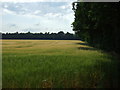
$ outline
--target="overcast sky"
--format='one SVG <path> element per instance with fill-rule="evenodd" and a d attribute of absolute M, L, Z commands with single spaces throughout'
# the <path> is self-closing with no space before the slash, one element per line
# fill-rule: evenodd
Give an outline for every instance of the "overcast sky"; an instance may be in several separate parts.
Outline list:
<path fill-rule="evenodd" d="M 1 4 L 1 8 L 0 8 L 2 12 L 1 11 L 0 15 L 2 15 L 2 25 L 1 24 L 0 27 L 2 26 L 2 33 L 3 32 L 29 32 L 27 31 L 34 32 L 58 32 L 60 31 L 69 32 L 73 33 L 72 29 L 71 24 L 74 20 L 74 12 L 72 11 L 72 7 L 71 3 L 75 0 L 64 0 L 64 3 L 63 0 L 3 0 Z"/>

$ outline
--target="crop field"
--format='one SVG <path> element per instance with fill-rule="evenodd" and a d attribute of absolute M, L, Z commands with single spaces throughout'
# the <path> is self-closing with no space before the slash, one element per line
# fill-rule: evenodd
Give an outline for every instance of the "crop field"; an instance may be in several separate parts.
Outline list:
<path fill-rule="evenodd" d="M 119 76 L 117 65 L 118 63 L 115 58 L 100 50 L 98 50 L 92 47 L 88 46 L 85 42 L 77 40 L 2 40 L 2 82 L 3 88 L 90 88 L 117 87 L 118 85 L 118 74 Z"/>

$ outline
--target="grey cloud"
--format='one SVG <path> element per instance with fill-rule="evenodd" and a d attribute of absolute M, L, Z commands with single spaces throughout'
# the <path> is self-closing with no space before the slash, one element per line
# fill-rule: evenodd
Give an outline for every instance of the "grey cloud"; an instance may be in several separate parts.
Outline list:
<path fill-rule="evenodd" d="M 10 29 L 12 27 L 17 27 L 17 25 L 15 24 L 11 24 L 9 25 Z"/>
<path fill-rule="evenodd" d="M 40 26 L 40 24 L 38 23 L 36 24 L 34 25 L 36 26 Z"/>
<path fill-rule="evenodd" d="M 16 13 L 17 14 L 21 15 L 30 14 L 39 16 L 49 13 L 56 13 L 60 12 L 64 14 L 69 13 L 65 11 L 67 10 L 66 9 L 62 10 L 64 9 L 58 8 L 62 6 L 67 6 L 68 7 L 68 3 L 64 2 L 41 2 L 27 3 L 11 3 L 13 2 L 9 3 L 11 2 L 5 2 L 7 3 L 4 2 L 2 6 L 2 7 L 7 9 L 11 11 Z M 66 8 L 69 9 L 70 9 L 70 8 Z"/>

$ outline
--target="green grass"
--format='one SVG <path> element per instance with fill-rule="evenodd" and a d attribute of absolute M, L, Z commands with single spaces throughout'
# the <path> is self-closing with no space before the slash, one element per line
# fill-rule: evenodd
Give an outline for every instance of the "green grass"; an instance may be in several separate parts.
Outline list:
<path fill-rule="evenodd" d="M 3 77 L 3 88 L 86 88 L 113 87 L 117 87 L 118 83 L 118 77 L 117 64 L 118 62 L 111 56 L 101 51 L 89 46 L 85 45 L 84 46 L 84 42 L 75 40 L 4 40 L 2 41 L 3 49 L 3 57 L 2 66 L 3 74 L 2 79 Z"/>

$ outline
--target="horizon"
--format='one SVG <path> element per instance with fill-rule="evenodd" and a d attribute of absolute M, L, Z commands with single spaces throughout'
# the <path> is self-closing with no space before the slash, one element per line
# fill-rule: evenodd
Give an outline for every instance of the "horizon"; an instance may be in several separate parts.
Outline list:
<path fill-rule="evenodd" d="M 28 31 L 26 32 L 0 32 L 0 33 L 4 34 L 8 33 L 12 34 L 13 33 L 34 33 L 32 34 L 39 33 L 43 33 L 41 34 L 49 33 L 49 34 L 62 32 L 65 34 L 67 33 L 74 34 L 76 33 L 66 32 L 62 31 L 54 32 L 32 32 Z"/>

